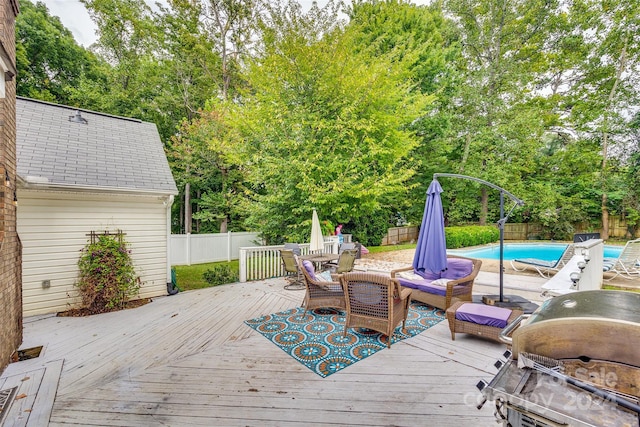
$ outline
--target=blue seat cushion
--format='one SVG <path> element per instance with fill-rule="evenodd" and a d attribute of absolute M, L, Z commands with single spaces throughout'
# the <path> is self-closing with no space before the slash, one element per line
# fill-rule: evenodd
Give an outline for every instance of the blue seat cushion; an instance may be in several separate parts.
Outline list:
<path fill-rule="evenodd" d="M 455 317 L 458 320 L 472 323 L 500 328 L 506 327 L 508 318 L 512 315 L 512 310 L 505 308 L 482 304 L 464 303 L 456 310 Z"/>
<path fill-rule="evenodd" d="M 456 280 L 467 276 L 471 274 L 473 270 L 473 261 L 466 259 L 448 258 L 447 265 L 447 269 L 441 273 L 434 273 L 428 270 L 414 270 L 414 273 L 422 277 L 422 279 L 410 279 L 402 277 L 402 274 L 398 275 L 397 278 L 400 284 L 405 287 L 418 290 L 429 293 L 444 296 L 446 295 L 446 286 L 431 283 L 441 278 L 443 279 Z M 454 294 L 457 287 L 462 285 L 454 285 Z"/>
<path fill-rule="evenodd" d="M 467 276 L 471 274 L 473 270 L 473 261 L 466 259 L 448 258 L 447 263 L 447 269 L 441 273 L 440 277 L 452 280 L 456 280 Z"/>

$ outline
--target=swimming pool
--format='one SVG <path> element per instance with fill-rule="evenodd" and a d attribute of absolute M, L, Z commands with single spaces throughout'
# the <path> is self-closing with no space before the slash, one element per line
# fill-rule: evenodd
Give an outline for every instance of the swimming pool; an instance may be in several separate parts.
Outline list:
<path fill-rule="evenodd" d="M 556 261 L 562 254 L 567 245 L 563 243 L 537 243 L 533 244 L 525 243 L 504 243 L 504 260 L 509 260 L 527 258 L 533 258 L 550 261 Z M 447 252 L 453 255 L 459 255 L 472 258 L 491 259 L 499 259 L 500 249 L 500 244 L 493 244 L 485 246 L 471 249 L 462 249 L 448 250 Z M 612 246 L 604 245 L 604 258 L 617 258 L 622 250 L 622 246 Z"/>

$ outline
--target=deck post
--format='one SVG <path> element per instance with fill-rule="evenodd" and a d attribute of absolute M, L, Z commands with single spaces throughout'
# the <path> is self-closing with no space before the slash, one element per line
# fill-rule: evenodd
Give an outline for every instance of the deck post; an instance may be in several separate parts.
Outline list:
<path fill-rule="evenodd" d="M 240 248 L 239 251 L 239 280 L 242 284 L 243 283 L 247 281 L 247 249 L 245 248 Z"/>

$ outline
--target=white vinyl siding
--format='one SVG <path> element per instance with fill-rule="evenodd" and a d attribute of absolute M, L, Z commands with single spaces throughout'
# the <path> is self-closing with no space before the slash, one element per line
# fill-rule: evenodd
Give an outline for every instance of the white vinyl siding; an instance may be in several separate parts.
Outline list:
<path fill-rule="evenodd" d="M 73 306 L 79 301 L 74 286 L 78 276 L 77 264 L 81 251 L 90 239 L 88 235 L 91 231 L 99 233 L 106 231 L 114 233 L 121 229 L 129 245 L 136 272 L 141 277 L 142 283 L 139 297 L 144 298 L 166 294 L 167 272 L 167 208 L 164 203 L 166 197 L 160 196 L 125 194 L 74 193 L 59 191 L 40 191 L 19 189 L 19 205 L 17 223 L 18 233 L 23 246 L 22 280 L 23 284 L 23 312 L 25 316 L 63 311 Z M 41 283 L 45 280 L 50 280 L 50 288 L 44 288 Z"/>

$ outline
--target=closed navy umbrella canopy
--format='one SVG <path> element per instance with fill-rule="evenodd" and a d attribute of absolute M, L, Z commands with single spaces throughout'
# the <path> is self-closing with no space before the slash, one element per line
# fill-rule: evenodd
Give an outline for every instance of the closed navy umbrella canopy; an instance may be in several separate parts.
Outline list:
<path fill-rule="evenodd" d="M 420 271 L 428 270 L 435 273 L 439 273 L 447 268 L 447 263 L 446 242 L 444 224 L 444 218 L 441 198 L 442 188 L 438 181 L 435 178 L 431 183 L 427 191 L 427 196 L 423 218 L 413 262 L 414 269 Z"/>

